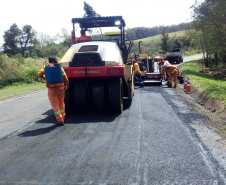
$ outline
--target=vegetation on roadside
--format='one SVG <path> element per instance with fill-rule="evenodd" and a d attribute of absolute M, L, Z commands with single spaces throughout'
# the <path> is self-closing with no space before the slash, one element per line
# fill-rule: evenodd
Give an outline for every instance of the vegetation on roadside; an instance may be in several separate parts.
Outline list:
<path fill-rule="evenodd" d="M 202 51 L 204 55 L 205 67 L 209 67 L 210 63 L 214 63 L 214 65 L 218 65 L 220 63 L 226 64 L 226 15 L 225 11 L 226 7 L 226 0 L 206 0 L 201 2 L 197 1 L 192 7 L 193 13 L 193 17 L 192 26 L 193 30 L 191 33 L 193 39 L 193 44 L 199 47 Z"/>
<path fill-rule="evenodd" d="M 6 86 L 0 89 L 0 99 L 9 97 L 28 92 L 40 89 L 46 88 L 46 87 L 45 83 L 39 82 L 34 82 L 30 84 L 25 84 L 27 83 L 19 82 L 21 83 L 16 83 L 9 85 Z"/>
<path fill-rule="evenodd" d="M 20 54 L 18 54 L 13 57 L 9 57 L 6 55 L 0 55 L 0 89 L 6 86 L 8 86 L 16 83 L 20 83 L 31 84 L 35 82 L 43 82 L 45 81 L 37 76 L 37 75 L 43 64 L 44 59 L 41 58 L 37 59 L 29 58 L 25 58 Z"/>
<path fill-rule="evenodd" d="M 213 98 L 218 100 L 226 106 L 226 65 L 225 65 L 221 63 L 217 66 L 215 66 L 211 67 L 213 68 L 205 67 L 205 64 L 203 58 L 202 60 L 196 60 L 189 62 L 184 63 L 183 65 L 184 65 L 182 69 L 182 74 L 184 77 L 188 77 L 190 80 L 191 85 L 194 85 L 198 90 L 202 91 L 207 95 L 208 95 Z"/>

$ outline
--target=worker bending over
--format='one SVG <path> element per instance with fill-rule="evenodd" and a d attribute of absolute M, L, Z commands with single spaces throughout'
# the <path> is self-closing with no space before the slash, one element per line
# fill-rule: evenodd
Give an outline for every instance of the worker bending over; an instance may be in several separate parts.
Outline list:
<path fill-rule="evenodd" d="M 141 77 L 141 72 L 138 64 L 136 60 L 133 60 L 133 69 L 135 76 L 139 81 L 141 89 L 142 87 L 143 89 L 144 85 Z"/>
<path fill-rule="evenodd" d="M 179 69 L 175 66 L 172 65 L 168 63 L 165 63 L 163 66 L 164 70 L 165 69 L 169 76 L 169 80 L 168 87 L 172 87 L 172 82 L 174 82 L 174 88 L 176 88 L 177 84 L 177 76 L 179 73 Z"/>
<path fill-rule="evenodd" d="M 54 57 L 49 57 L 49 64 L 42 67 L 42 69 L 38 72 L 38 76 L 46 80 L 46 85 L 48 88 L 48 94 L 49 100 L 52 106 L 54 113 L 59 125 L 64 125 L 65 113 L 65 107 L 64 102 L 65 90 L 69 87 L 69 83 L 68 78 L 62 67 L 58 63 L 56 58 Z"/>
<path fill-rule="evenodd" d="M 77 39 L 77 43 L 81 43 L 85 41 L 89 41 L 93 39 L 92 38 L 88 36 L 86 36 L 85 32 L 87 31 L 84 29 L 82 29 L 80 33 L 81 33 L 81 36 Z"/>

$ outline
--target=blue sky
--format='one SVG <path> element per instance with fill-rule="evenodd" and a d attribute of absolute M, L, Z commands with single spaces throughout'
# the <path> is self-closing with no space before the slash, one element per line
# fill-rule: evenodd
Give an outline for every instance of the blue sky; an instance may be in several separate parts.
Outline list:
<path fill-rule="evenodd" d="M 8 30 L 13 23 L 16 23 L 20 28 L 27 24 L 31 25 L 38 33 L 43 33 L 54 37 L 57 33 L 61 33 L 61 29 L 64 28 L 70 33 L 72 29 L 71 18 L 83 17 L 84 13 L 83 6 L 84 8 L 84 0 L 65 0 L 61 1 L 45 0 L 40 0 L 36 1 L 32 0 L 11 0 L 9 1 L 5 1 L 1 3 L 0 20 L 0 44 L 4 43 L 3 37 L 4 31 Z M 119 15 L 124 17 L 127 27 L 131 28 L 136 27 L 150 27 L 162 25 L 169 25 L 178 24 L 184 22 L 189 22 L 191 17 L 190 10 L 190 6 L 195 3 L 195 0 L 141 0 L 135 1 L 115 0 L 111 1 L 97 0 L 86 0 L 85 2 L 92 6 L 95 11 L 102 16 L 115 16 Z"/>

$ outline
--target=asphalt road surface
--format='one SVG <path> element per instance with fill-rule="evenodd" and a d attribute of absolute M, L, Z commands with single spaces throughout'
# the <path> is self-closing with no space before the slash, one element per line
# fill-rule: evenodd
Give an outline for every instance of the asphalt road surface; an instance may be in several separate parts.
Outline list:
<path fill-rule="evenodd" d="M 181 97 L 174 88 L 168 88 L 164 86 L 146 86 L 142 88 L 136 87 L 133 101 L 124 100 L 124 112 L 119 115 L 110 114 L 104 115 L 71 115 L 67 116 L 64 127 L 58 127 L 47 97 L 47 91 L 43 90 L 33 94 L 28 94 L 0 101 L 0 184 L 104 184 L 140 185 L 165 184 L 226 184 L 226 170 L 211 153 L 208 148 L 201 140 L 191 125 L 196 124 L 202 124 L 209 121 L 207 117 L 198 112 Z"/>

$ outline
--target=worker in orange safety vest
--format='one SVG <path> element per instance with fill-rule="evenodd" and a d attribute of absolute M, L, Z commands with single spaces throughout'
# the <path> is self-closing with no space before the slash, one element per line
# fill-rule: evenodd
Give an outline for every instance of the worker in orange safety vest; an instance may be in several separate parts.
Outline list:
<path fill-rule="evenodd" d="M 168 63 L 165 63 L 163 66 L 163 67 L 167 72 L 169 76 L 168 87 L 172 87 L 172 82 L 174 82 L 174 88 L 176 88 L 177 84 L 177 76 L 179 73 L 179 69 L 175 66 L 172 65 Z"/>
<path fill-rule="evenodd" d="M 93 39 L 92 38 L 88 36 L 86 36 L 85 32 L 87 31 L 84 29 L 82 29 L 80 33 L 81 33 L 81 35 L 77 40 L 78 43 L 81 43 L 85 41 L 89 41 Z"/>
<path fill-rule="evenodd" d="M 164 62 L 163 58 L 158 58 L 159 62 L 158 61 L 159 69 L 159 70 L 162 76 L 162 80 L 163 78 L 165 81 L 166 77 L 166 74 L 164 69 L 163 68 Z"/>
<path fill-rule="evenodd" d="M 133 60 L 133 69 L 135 76 L 139 81 L 141 89 L 142 87 L 143 89 L 144 85 L 141 77 L 141 72 L 139 66 L 139 65 L 136 60 Z"/>
<path fill-rule="evenodd" d="M 46 74 L 46 69 L 47 65 L 46 65 L 42 67 L 42 69 L 38 72 L 38 76 L 46 80 L 46 85 L 48 88 L 48 94 L 49 100 L 52 106 L 54 113 L 59 125 L 63 126 L 64 125 L 65 113 L 65 107 L 64 102 L 65 90 L 69 87 L 69 83 L 68 78 L 63 68 L 60 65 L 59 69 L 59 71 L 61 67 L 62 74 L 61 79 L 63 75 L 63 83 L 47 84 L 47 79 L 45 78 L 48 78 Z M 54 57 L 49 57 L 49 65 L 47 66 L 54 66 L 59 65 L 56 58 Z M 58 74 L 61 75 L 61 72 Z"/>

